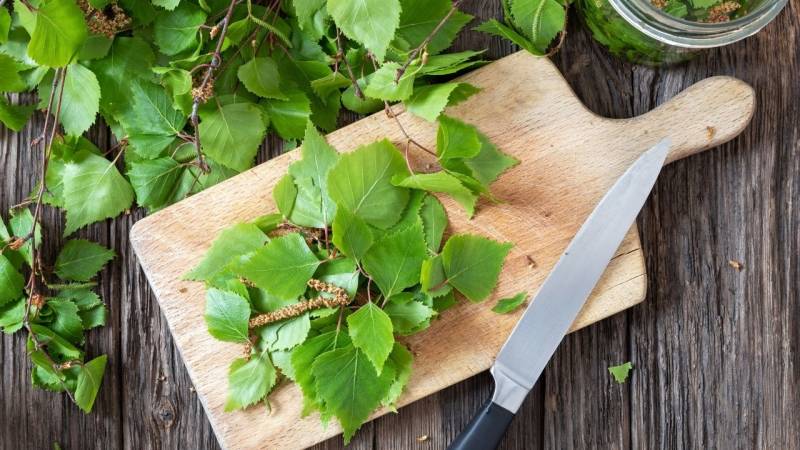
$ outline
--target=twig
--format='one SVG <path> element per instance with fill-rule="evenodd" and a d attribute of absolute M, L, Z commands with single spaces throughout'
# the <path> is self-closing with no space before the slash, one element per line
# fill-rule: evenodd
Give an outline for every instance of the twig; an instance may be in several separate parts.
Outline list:
<path fill-rule="evenodd" d="M 341 32 L 337 27 L 336 31 L 337 53 L 344 62 L 349 77 L 354 88 L 355 95 L 362 100 L 366 99 L 353 73 L 352 68 L 347 59 L 342 42 L 341 36 Z"/>
<path fill-rule="evenodd" d="M 209 63 L 199 87 L 193 91 L 193 102 L 190 117 L 190 121 L 193 127 L 195 135 L 194 142 L 200 170 L 204 173 L 209 173 L 210 169 L 201 150 L 198 113 L 198 111 L 202 98 L 199 94 L 206 92 L 210 82 L 213 86 L 213 77 L 215 69 L 220 66 L 221 58 L 221 50 L 237 0 L 231 0 L 225 16 L 214 28 L 223 27 L 217 37 L 218 41 L 212 56 L 211 62 Z"/>
<path fill-rule="evenodd" d="M 408 57 L 404 64 L 398 69 L 395 79 L 395 83 L 398 83 L 401 78 L 409 66 L 421 51 L 428 45 L 430 41 L 441 29 L 450 18 L 457 10 L 461 0 L 457 0 L 452 3 L 452 7 L 436 26 L 416 48 L 410 52 Z"/>
<path fill-rule="evenodd" d="M 437 157 L 436 153 L 427 148 L 411 137 L 404 127 L 400 121 L 398 117 L 391 108 L 388 102 L 384 100 L 384 104 L 386 115 L 394 119 L 402 133 L 403 133 L 407 140 L 427 153 L 435 157 Z"/>
<path fill-rule="evenodd" d="M 565 13 L 564 24 L 560 34 L 558 43 L 553 47 L 545 54 L 542 56 L 548 57 L 553 55 L 558 52 L 563 45 L 567 33 L 567 29 L 569 13 L 569 7 L 570 3 L 566 3 L 565 9 Z"/>

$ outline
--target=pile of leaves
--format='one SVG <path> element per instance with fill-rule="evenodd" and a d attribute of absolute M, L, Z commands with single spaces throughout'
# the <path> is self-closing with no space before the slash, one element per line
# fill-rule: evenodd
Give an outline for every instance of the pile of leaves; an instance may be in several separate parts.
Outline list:
<path fill-rule="evenodd" d="M 343 427 L 346 442 L 378 406 L 393 408 L 411 375 L 413 355 L 399 337 L 412 335 L 428 328 L 434 318 L 456 302 L 455 292 L 475 303 L 489 298 L 511 245 L 475 235 L 457 234 L 444 239 L 448 220 L 444 208 L 433 192 L 449 195 L 471 216 L 480 195 L 491 198 L 488 186 L 517 161 L 499 151 L 473 126 L 444 115 L 439 118 L 436 153 L 441 170 L 415 174 L 401 152 L 387 139 L 339 155 L 310 124 L 306 131 L 301 160 L 294 162 L 272 192 L 279 212 L 222 231 L 199 264 L 185 278 L 207 283 L 205 318 L 210 334 L 219 340 L 243 344 L 245 354 L 231 363 L 226 410 L 240 409 L 263 401 L 283 377 L 298 384 L 304 395 L 304 414 L 318 409 L 324 422 L 335 416 Z M 524 301 L 525 293 L 498 302 L 497 312 L 509 312 Z"/>
<path fill-rule="evenodd" d="M 482 64 L 481 51 L 445 52 L 460 31 L 473 19 L 450 0 L 27 0 L 0 1 L 0 125 L 20 132 L 37 109 L 44 112 L 44 127 L 25 150 L 40 156 L 39 179 L 33 192 L 9 213 L 11 228 L 0 240 L 0 322 L 7 333 L 25 329 L 29 334 L 34 385 L 83 397 L 81 376 L 99 382 L 103 372 L 98 359 L 84 365 L 76 313 L 84 330 L 102 322 L 83 318 L 101 309 L 91 284 L 72 285 L 73 279 L 54 270 L 39 250 L 41 240 L 47 240 L 40 227 L 42 210 L 49 205 L 65 213 L 64 238 L 89 225 L 125 213 L 136 205 L 156 211 L 251 167 L 267 132 L 275 132 L 289 149 L 303 137 L 308 122 L 325 131 L 335 129 L 342 110 L 366 114 L 384 109 L 391 116 L 390 103 L 403 102 L 408 112 L 434 122 L 446 107 L 463 101 L 478 90 L 470 84 L 448 81 L 455 74 Z M 470 131 L 460 122 L 443 118 L 443 139 L 454 139 L 441 156 L 445 172 L 409 176 L 397 181 L 408 193 L 424 188 L 448 192 L 471 213 L 477 196 L 489 194 L 485 187 L 509 162 L 491 152 L 485 138 Z M 111 128 L 115 145 L 102 151 L 82 135 L 100 119 Z M 306 198 L 314 184 L 313 177 L 295 172 L 292 183 L 282 183 L 283 198 Z M 300 226 L 323 227 L 318 218 L 308 217 L 302 201 L 297 201 L 289 219 Z M 104 255 L 96 244 L 74 239 L 61 251 Z M 96 273 L 92 260 L 76 260 L 82 274 Z M 433 208 L 434 201 L 409 194 L 411 201 Z M 517 19 L 524 0 L 510 5 Z M 367 225 L 381 229 L 394 217 Z M 75 400 L 88 411 L 92 402 Z M 29 248 L 27 259 L 19 257 L 22 248 Z M 419 146 L 411 135 L 407 142 Z M 10 95 L 29 92 L 37 95 Z"/>

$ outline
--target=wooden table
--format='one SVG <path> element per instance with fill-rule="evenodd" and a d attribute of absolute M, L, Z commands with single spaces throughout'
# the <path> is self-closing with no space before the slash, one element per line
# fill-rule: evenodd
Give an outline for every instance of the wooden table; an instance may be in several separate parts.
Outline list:
<path fill-rule="evenodd" d="M 641 305 L 567 337 L 511 427 L 503 449 L 570 448 L 721 448 L 800 448 L 800 160 L 800 5 L 794 1 L 764 32 L 727 48 L 710 51 L 688 64 L 658 71 L 612 59 L 573 19 L 565 46 L 554 59 L 581 99 L 595 112 L 612 117 L 626 117 L 646 112 L 698 80 L 713 75 L 732 75 L 751 83 L 757 92 L 757 110 L 752 123 L 740 137 L 720 148 L 678 162 L 666 168 L 638 221 L 650 273 L 648 299 Z M 139 210 L 115 220 L 96 224 L 77 234 L 113 247 L 121 255 L 102 273 L 101 293 L 110 308 L 109 325 L 88 335 L 89 354 L 109 353 L 109 368 L 92 415 L 83 415 L 65 396 L 32 389 L 22 334 L 0 340 L 0 449 L 47 449 L 56 441 L 65 449 L 153 448 L 210 449 L 218 446 L 152 294 L 129 246 L 128 229 L 144 212 Z M 484 373 L 364 426 L 350 449 L 440 449 L 454 437 L 492 390 L 491 378 Z M 0 128 L 0 208 L 4 211 L 24 198 L 36 183 L 36 157 L 26 148 L 43 124 L 37 119 L 17 136 Z M 458 49 L 488 48 L 492 59 L 514 51 L 509 44 L 470 30 L 457 40 Z M 51 210 L 45 214 L 45 256 L 52 262 L 64 225 Z M 465 9 L 482 19 L 501 16 L 499 1 L 465 1 Z M 636 366 L 627 384 L 613 383 L 605 368 L 630 360 Z M 96 125 L 88 136 L 103 148 L 110 147 L 109 131 Z M 265 144 L 261 159 L 278 152 L 279 143 L 272 137 Z M 343 447 L 339 437 L 317 447 L 330 449 Z M 728 263 L 731 259 L 743 264 L 739 271 Z"/>

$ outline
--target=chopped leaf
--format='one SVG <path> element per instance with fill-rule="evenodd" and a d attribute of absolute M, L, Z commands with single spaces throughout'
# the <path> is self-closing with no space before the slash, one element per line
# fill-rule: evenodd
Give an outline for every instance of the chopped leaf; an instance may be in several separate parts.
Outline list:
<path fill-rule="evenodd" d="M 107 362 L 107 355 L 102 355 L 86 363 L 81 367 L 77 382 L 75 393 L 74 395 L 76 404 L 86 413 L 91 412 L 98 392 L 103 379 Z"/>
<path fill-rule="evenodd" d="M 306 285 L 318 267 L 320 262 L 310 249 L 301 235 L 297 233 L 292 233 L 272 240 L 258 250 L 238 268 L 238 273 L 269 293 L 285 299 L 293 299 L 299 297 L 306 289 Z"/>
<path fill-rule="evenodd" d="M 240 296 L 232 293 L 211 288 L 207 290 L 206 301 L 205 320 L 210 334 L 220 340 L 230 342 L 248 342 L 248 324 L 251 311 L 248 301 Z"/>
<path fill-rule="evenodd" d="M 238 70 L 238 78 L 250 92 L 264 98 L 272 98 L 276 99 L 287 100 L 287 97 L 281 92 L 280 85 L 280 75 L 276 64 L 271 58 L 263 57 L 257 57 L 240 66 Z"/>
<path fill-rule="evenodd" d="M 418 220 L 413 226 L 388 235 L 373 245 L 367 252 L 363 260 L 363 267 L 370 275 L 378 286 L 385 297 L 388 298 L 417 283 L 422 263 L 426 256 L 427 252 L 422 226 Z"/>
<path fill-rule="evenodd" d="M 185 275 L 186 279 L 202 281 L 207 281 L 211 279 L 227 267 L 229 263 L 241 256 L 254 252 L 264 246 L 269 239 L 259 227 L 253 224 L 244 223 L 235 225 L 220 232 L 199 264 Z"/>
<path fill-rule="evenodd" d="M 239 102 L 216 107 L 206 114 L 201 113 L 201 121 L 199 128 L 202 147 L 206 154 L 217 162 L 237 171 L 244 171 L 252 166 L 256 154 L 266 131 L 266 126 L 257 107 L 253 104 L 245 102 Z"/>
<path fill-rule="evenodd" d="M 476 302 L 484 300 L 492 291 L 496 283 L 505 258 L 511 247 L 510 243 L 501 243 L 475 235 L 456 235 L 449 238 L 442 252 L 442 262 L 448 282 L 471 301 Z"/>
<path fill-rule="evenodd" d="M 75 239 L 67 242 L 56 259 L 55 272 L 62 280 L 77 281 L 88 281 L 96 275 L 106 263 L 113 259 L 116 254 L 112 251 L 99 244 L 83 239 Z"/>
<path fill-rule="evenodd" d="M 361 43 L 374 54 L 379 63 L 383 61 L 387 48 L 392 40 L 398 26 L 401 8 L 399 0 L 327 0 L 327 9 L 337 25 L 346 36 Z"/>
<path fill-rule="evenodd" d="M 345 444 L 349 443 L 355 432 L 387 395 L 395 378 L 396 370 L 388 364 L 379 375 L 364 352 L 351 345 L 324 353 L 317 357 L 312 366 L 312 370 L 316 381 L 316 391 L 328 410 L 336 416 L 343 428 Z"/>
<path fill-rule="evenodd" d="M 338 163 L 331 169 L 328 179 L 330 195 L 336 204 L 347 209 L 370 225 L 384 229 L 389 228 L 398 221 L 408 199 L 408 189 L 396 187 L 390 182 L 393 176 L 408 173 L 403 157 L 388 140 L 382 140 L 362 147 L 352 152 L 341 156 Z"/>
<path fill-rule="evenodd" d="M 432 122 L 436 120 L 446 107 L 460 103 L 479 91 L 479 89 L 467 83 L 445 83 L 420 87 L 415 89 L 413 94 L 405 103 L 407 110 L 415 115 Z"/>
<path fill-rule="evenodd" d="M 516 310 L 525 303 L 528 297 L 526 292 L 524 291 L 517 294 L 512 297 L 500 299 L 497 303 L 492 309 L 493 312 L 500 314 L 507 314 L 512 312 Z"/>
<path fill-rule="evenodd" d="M 609 373 L 613 376 L 616 382 L 620 384 L 624 383 L 627 379 L 631 370 L 632 370 L 633 366 L 631 362 L 627 362 L 616 366 L 612 366 L 608 368 Z"/>
<path fill-rule="evenodd" d="M 228 377 L 229 388 L 225 408 L 226 412 L 245 408 L 262 400 L 276 383 L 277 376 L 275 368 L 266 353 L 248 359 L 238 358 L 230 365 Z"/>
<path fill-rule="evenodd" d="M 380 307 L 372 302 L 369 302 L 347 317 L 350 338 L 354 346 L 362 351 L 373 364 L 378 374 L 382 372 L 385 362 L 392 350 L 394 343 L 392 319 Z"/>
<path fill-rule="evenodd" d="M 422 220 L 423 227 L 426 242 L 429 252 L 434 254 L 439 252 L 443 235 L 448 221 L 446 212 L 440 201 L 435 196 L 427 195 L 424 200 L 421 208 L 419 214 Z"/>
<path fill-rule="evenodd" d="M 104 158 L 84 150 L 75 153 L 73 160 L 65 165 L 63 177 L 64 189 L 64 207 L 67 212 L 67 222 L 64 235 L 68 236 L 78 229 L 88 224 L 108 218 L 114 217 L 131 206 L 134 194 L 130 185 L 122 176 L 114 165 Z"/>
<path fill-rule="evenodd" d="M 71 62 L 81 48 L 88 34 L 82 11 L 73 0 L 45 0 L 38 8 L 36 12 L 35 26 L 28 47 L 28 55 L 40 65 L 51 67 L 62 67 Z"/>

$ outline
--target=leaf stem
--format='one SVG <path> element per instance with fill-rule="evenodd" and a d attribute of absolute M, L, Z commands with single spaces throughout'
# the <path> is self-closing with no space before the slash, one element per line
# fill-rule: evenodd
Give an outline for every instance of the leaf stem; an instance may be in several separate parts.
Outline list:
<path fill-rule="evenodd" d="M 355 77 L 346 55 L 342 42 L 341 35 L 341 31 L 337 26 L 336 33 L 337 51 L 337 55 L 344 63 L 349 77 L 354 88 L 355 95 L 360 99 L 364 101 L 365 97 Z"/>

